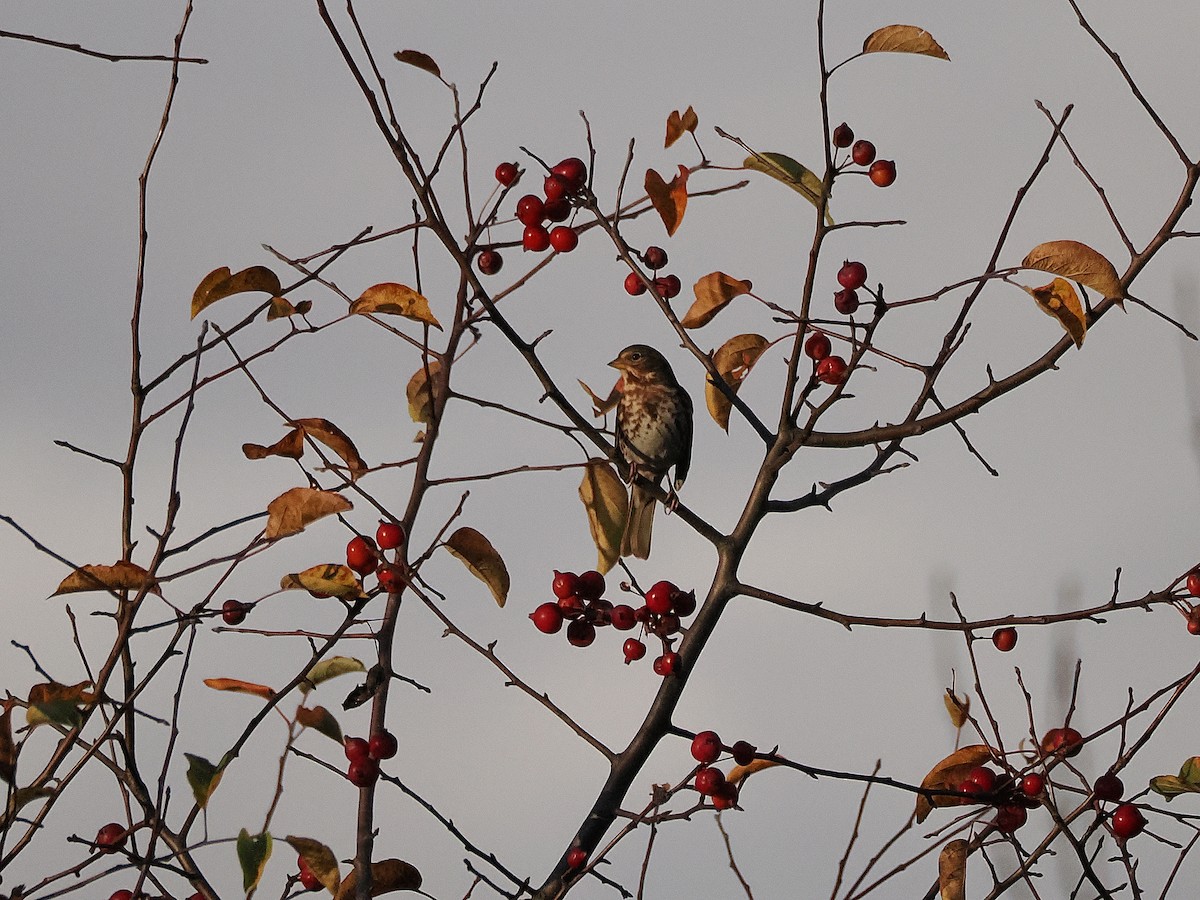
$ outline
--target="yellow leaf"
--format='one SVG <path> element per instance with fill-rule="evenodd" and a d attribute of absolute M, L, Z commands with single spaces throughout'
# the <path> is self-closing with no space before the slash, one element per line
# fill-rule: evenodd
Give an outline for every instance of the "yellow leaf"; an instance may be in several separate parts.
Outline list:
<path fill-rule="evenodd" d="M 1022 286 L 1035 300 L 1040 310 L 1057 319 L 1073 340 L 1077 347 L 1081 347 L 1085 338 L 1087 327 L 1086 315 L 1080 299 L 1071 283 L 1063 278 L 1055 278 L 1052 283 L 1036 288 Z"/>
<path fill-rule="evenodd" d="M 813 172 L 794 159 L 783 154 L 770 152 L 752 154 L 744 160 L 743 167 L 766 174 L 795 190 L 816 207 L 819 206 L 821 196 L 825 193 L 825 186 L 822 180 Z M 834 224 L 827 202 L 825 217 L 826 222 L 829 226 Z"/>
<path fill-rule="evenodd" d="M 961 729 L 968 720 L 970 701 L 969 696 L 959 696 L 947 688 L 943 697 L 945 707 L 952 723 L 956 729 Z"/>
<path fill-rule="evenodd" d="M 714 318 L 735 297 L 748 293 L 753 288 L 750 281 L 737 279 L 717 270 L 704 276 L 695 283 L 694 292 L 696 299 L 683 318 L 680 324 L 685 328 L 693 329 L 702 327 Z"/>
<path fill-rule="evenodd" d="M 735 393 L 747 375 L 769 344 L 766 338 L 755 333 L 737 335 L 724 343 L 713 356 L 714 365 Z M 710 376 L 706 376 L 705 390 L 707 407 L 712 417 L 720 427 L 728 431 L 731 402 L 713 382 Z"/>
<path fill-rule="evenodd" d="M 397 315 L 441 329 L 441 325 L 431 312 L 428 301 L 425 297 L 407 286 L 396 283 L 380 283 L 367 288 L 358 299 L 353 302 L 349 309 L 350 314 L 388 314 Z"/>
<path fill-rule="evenodd" d="M 324 844 L 311 838 L 289 835 L 284 839 L 307 864 L 309 868 L 331 894 L 337 894 L 341 881 L 337 859 L 331 849 Z"/>
<path fill-rule="evenodd" d="M 504 607 L 510 585 L 510 578 L 504 561 L 487 538 L 475 529 L 465 526 L 456 530 L 447 540 L 445 545 L 450 552 L 464 563 L 473 574 L 487 585 L 499 607 Z"/>
<path fill-rule="evenodd" d="M 366 672 L 366 666 L 357 658 L 341 656 L 334 656 L 322 660 L 314 664 L 306 674 L 305 679 L 300 685 L 301 693 L 307 693 L 329 679 L 353 672 Z"/>
<path fill-rule="evenodd" d="M 144 587 L 151 593 L 161 596 L 161 592 L 157 586 L 154 578 L 143 568 L 127 561 L 119 561 L 112 566 L 98 565 L 86 565 L 77 569 L 59 584 L 52 596 L 69 593 L 105 590 L 113 591 L 122 590 L 141 591 Z"/>
<path fill-rule="evenodd" d="M 305 434 L 324 444 L 336 453 L 345 463 L 350 472 L 352 481 L 368 469 L 351 439 L 335 424 L 325 418 L 305 418 L 288 423 L 302 429 Z"/>
<path fill-rule="evenodd" d="M 756 772 L 779 765 L 778 763 L 770 760 L 756 758 L 746 765 L 735 765 L 730 771 L 726 780 L 737 785 Z"/>
<path fill-rule="evenodd" d="M 1103 297 L 1123 301 L 1124 293 L 1114 266 L 1107 258 L 1083 243 L 1069 240 L 1061 240 L 1039 244 L 1028 253 L 1022 263 L 1023 267 L 1041 270 L 1073 280 L 1099 292 Z"/>
<path fill-rule="evenodd" d="M 312 309 L 312 301 L 305 300 L 293 305 L 290 301 L 283 297 L 276 296 L 271 299 L 267 317 L 268 321 L 299 315 L 306 315 Z"/>
<path fill-rule="evenodd" d="M 648 169 L 645 178 L 645 190 L 654 207 L 659 214 L 669 236 L 674 235 L 681 223 L 686 209 L 688 197 L 687 191 L 688 169 L 680 164 L 678 168 L 679 174 L 668 183 L 653 169 Z"/>
<path fill-rule="evenodd" d="M 191 305 L 191 318 L 213 303 L 228 296 L 239 293 L 253 291 L 262 291 L 276 297 L 281 291 L 280 281 L 273 271 L 263 266 L 254 266 L 232 274 L 228 267 L 221 267 L 208 274 L 201 282 L 194 293 Z"/>
<path fill-rule="evenodd" d="M 272 456 L 277 456 L 294 459 L 301 459 L 304 450 L 303 433 L 299 428 L 294 428 L 277 442 L 269 447 L 252 443 L 246 443 L 242 445 L 243 454 L 250 460 L 257 460 Z"/>
<path fill-rule="evenodd" d="M 204 680 L 205 685 L 215 690 L 222 691 L 248 694 L 260 697 L 266 700 L 274 699 L 275 694 L 274 690 L 268 686 L 238 679 L 226 678 L 209 678 Z"/>
<path fill-rule="evenodd" d="M 398 859 L 386 859 L 372 863 L 372 876 L 371 897 L 377 896 L 388 892 L 405 890 L 414 891 L 419 889 L 423 879 L 418 870 L 410 864 Z M 353 900 L 356 893 L 356 872 L 352 869 L 343 880 L 334 900 Z"/>
<path fill-rule="evenodd" d="M 412 50 L 402 50 L 394 54 L 395 58 L 401 62 L 421 69 L 441 79 L 440 68 L 430 56 L 420 51 Z"/>
<path fill-rule="evenodd" d="M 317 594 L 354 599 L 364 596 L 361 584 L 353 571 L 344 565 L 329 563 L 311 567 L 299 573 L 288 574 L 281 579 L 280 586 L 281 590 L 301 589 Z"/>
<path fill-rule="evenodd" d="M 624 483 L 608 461 L 600 459 L 590 459 L 586 465 L 584 475 L 579 487 L 579 496 L 584 505 L 592 538 L 597 548 L 598 556 L 597 570 L 603 574 L 609 571 L 620 558 L 620 546 L 628 515 L 628 493 Z"/>
<path fill-rule="evenodd" d="M 623 379 L 619 378 L 608 396 L 602 400 L 584 381 L 576 379 L 581 386 L 591 399 L 593 403 L 593 415 L 597 417 L 605 414 L 615 408 L 618 404 L 621 396 L 623 385 Z"/>
<path fill-rule="evenodd" d="M 267 505 L 268 521 L 264 536 L 270 541 L 301 532 L 309 524 L 327 515 L 348 511 L 353 508 L 352 503 L 340 494 L 307 487 L 298 487 L 286 491 Z"/>
<path fill-rule="evenodd" d="M 935 39 L 925 30 L 915 26 L 898 24 L 880 28 L 867 37 L 863 46 L 863 53 L 882 52 L 893 52 L 925 55 L 948 61 L 950 57 Z"/>
<path fill-rule="evenodd" d="M 698 125 L 698 117 L 690 104 L 685 112 L 673 111 L 669 114 L 666 125 L 666 134 L 664 148 L 668 148 L 680 138 L 685 133 L 694 133 Z"/>
<path fill-rule="evenodd" d="M 992 751 L 987 745 L 969 745 L 958 750 L 942 760 L 926 775 L 921 784 L 922 788 L 928 790 L 956 790 L 969 772 L 974 768 L 987 762 L 992 759 Z M 931 798 L 921 793 L 916 800 L 916 822 L 922 823 L 934 807 L 957 805 L 961 803 L 960 797 L 936 796 Z"/>
<path fill-rule="evenodd" d="M 965 900 L 966 865 L 969 845 L 967 841 L 962 839 L 955 839 L 944 846 L 939 855 L 939 887 L 941 900 Z"/>
<path fill-rule="evenodd" d="M 434 395 L 441 393 L 440 382 L 435 379 L 441 367 L 439 362 L 431 359 L 428 363 L 428 376 L 434 378 L 435 391 L 429 388 L 425 365 L 418 369 L 409 380 L 406 389 L 406 393 L 410 415 L 414 422 L 429 424 L 432 420 Z"/>

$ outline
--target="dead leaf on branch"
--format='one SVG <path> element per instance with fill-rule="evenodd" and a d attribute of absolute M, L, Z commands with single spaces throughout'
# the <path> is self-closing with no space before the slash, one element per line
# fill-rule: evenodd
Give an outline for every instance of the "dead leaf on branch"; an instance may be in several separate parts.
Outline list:
<path fill-rule="evenodd" d="M 284 839 L 307 864 L 309 869 L 317 876 L 323 886 L 333 894 L 337 894 L 341 881 L 337 858 L 328 846 L 311 838 L 289 835 Z"/>
<path fill-rule="evenodd" d="M 1114 299 L 1123 307 L 1124 292 L 1114 266 L 1107 258 L 1085 244 L 1070 239 L 1040 243 L 1028 253 L 1022 263 L 1023 267 L 1036 269 L 1067 278 L 1097 291 L 1106 299 Z"/>
<path fill-rule="evenodd" d="M 762 770 L 778 766 L 780 764 L 771 760 L 757 758 L 745 765 L 735 765 L 730 771 L 727 777 L 728 782 L 738 785 L 751 775 Z"/>
<path fill-rule="evenodd" d="M 905 53 L 924 55 L 948 61 L 950 57 L 930 33 L 916 26 L 896 24 L 877 29 L 864 42 L 862 53 L 885 52 Z"/>
<path fill-rule="evenodd" d="M 704 276 L 697 281 L 694 286 L 695 300 L 681 321 L 682 327 L 692 329 L 700 328 L 708 323 L 736 297 L 749 293 L 753 284 L 748 280 L 737 279 L 717 270 Z"/>
<path fill-rule="evenodd" d="M 970 697 L 966 695 L 960 696 L 947 687 L 943 697 L 945 707 L 955 729 L 961 729 L 968 720 L 970 704 Z"/>
<path fill-rule="evenodd" d="M 270 687 L 265 685 L 232 678 L 209 678 L 204 680 L 204 684 L 212 689 L 227 692 L 241 693 L 256 696 L 266 700 L 274 699 L 275 691 Z"/>
<path fill-rule="evenodd" d="M 71 729 L 81 721 L 80 707 L 93 704 L 98 696 L 91 690 L 92 685 L 91 681 L 82 681 L 71 686 L 53 682 L 36 684 L 31 687 L 27 697 L 26 722 L 31 726 L 52 722 Z"/>
<path fill-rule="evenodd" d="M 593 416 L 599 417 L 614 409 L 618 405 L 623 389 L 623 379 L 619 377 L 608 396 L 602 400 L 585 382 L 577 378 L 578 382 L 593 402 Z"/>
<path fill-rule="evenodd" d="M 344 737 L 343 732 L 336 718 L 324 706 L 308 707 L 301 706 L 297 710 L 296 719 L 299 724 L 306 728 L 311 728 L 333 740 L 340 745 L 344 743 Z"/>
<path fill-rule="evenodd" d="M 161 596 L 161 592 L 156 584 L 156 580 L 142 567 L 127 561 L 119 561 L 112 566 L 100 565 L 86 565 L 77 569 L 62 581 L 51 596 L 69 593 L 95 591 L 115 591 L 124 590 L 139 591 L 145 588 L 151 593 Z"/>
<path fill-rule="evenodd" d="M 328 447 L 343 460 L 349 470 L 352 481 L 369 469 L 351 439 L 337 426 L 328 419 L 320 418 L 304 418 L 288 423 L 301 429 L 304 433 Z"/>
<path fill-rule="evenodd" d="M 428 363 L 428 375 L 424 365 L 413 374 L 405 388 L 410 416 L 414 422 L 428 424 L 432 422 L 435 395 L 441 395 L 441 383 L 436 378 L 441 368 L 440 363 L 431 359 Z M 429 388 L 429 378 L 434 378 L 434 389 Z"/>
<path fill-rule="evenodd" d="M 367 288 L 349 307 L 349 314 L 382 314 L 397 315 L 441 329 L 443 328 L 431 311 L 428 300 L 422 295 L 403 284 L 389 282 L 377 284 Z"/>
<path fill-rule="evenodd" d="M 342 656 L 334 656 L 322 660 L 314 664 L 306 674 L 305 679 L 300 685 L 301 693 L 307 693 L 324 682 L 338 676 L 355 672 L 365 672 L 366 668 L 363 662 L 357 658 Z"/>
<path fill-rule="evenodd" d="M 1057 320 L 1063 328 L 1071 337 L 1077 348 L 1082 346 L 1087 331 L 1087 319 L 1082 303 L 1071 283 L 1063 278 L 1056 278 L 1049 284 L 1035 288 L 1022 286 L 1035 300 L 1039 309 Z"/>
<path fill-rule="evenodd" d="M 360 582 L 354 572 L 344 565 L 329 563 L 311 567 L 301 572 L 288 574 L 281 579 L 280 590 L 302 589 L 317 595 L 331 596 L 354 600 L 365 596 Z"/>
<path fill-rule="evenodd" d="M 305 315 L 312 309 L 312 301 L 308 300 L 301 301 L 294 305 L 284 297 L 275 296 L 271 299 L 267 317 L 268 321 L 290 317 L 294 315 Z"/>
<path fill-rule="evenodd" d="M 686 133 L 694 133 L 698 125 L 698 117 L 690 104 L 682 114 L 676 110 L 670 113 L 667 120 L 664 148 L 668 148 Z"/>
<path fill-rule="evenodd" d="M 992 760 L 992 749 L 985 745 L 971 745 L 961 748 L 937 763 L 921 782 L 921 789 L 936 791 L 947 790 L 953 791 L 957 789 L 972 769 Z M 923 822 L 933 808 L 960 804 L 960 798 L 951 796 L 939 796 L 929 797 L 923 794 L 917 796 L 915 815 L 918 824 Z"/>
<path fill-rule="evenodd" d="M 193 319 L 204 309 L 216 301 L 238 293 L 256 291 L 262 291 L 274 297 L 279 295 L 282 289 L 278 276 L 271 269 L 261 266 L 253 266 L 233 274 L 228 267 L 221 267 L 212 271 L 203 279 L 195 290 L 191 304 L 191 318 Z"/>
<path fill-rule="evenodd" d="M 598 569 L 602 574 L 608 572 L 620 558 L 620 546 L 628 515 L 628 493 L 625 485 L 608 460 L 590 459 L 586 465 L 584 475 L 579 487 L 579 496 L 585 507 L 590 531 L 598 553 Z"/>
<path fill-rule="evenodd" d="M 785 184 L 800 194 L 815 207 L 819 206 L 821 197 L 826 191 L 824 183 L 816 174 L 791 157 L 780 153 L 765 152 L 753 153 L 742 162 L 744 168 L 765 174 Z M 826 205 L 825 220 L 827 225 L 833 225 L 834 221 L 829 211 L 828 201 Z"/>
<path fill-rule="evenodd" d="M 15 774 L 17 755 L 17 748 L 12 736 L 11 716 L 15 701 L 10 698 L 3 702 L 3 711 L 0 715 L 0 779 L 10 785 L 15 786 Z"/>
<path fill-rule="evenodd" d="M 286 491 L 268 504 L 268 521 L 264 536 L 270 541 L 302 532 L 307 525 L 325 516 L 351 510 L 354 504 L 338 493 L 305 487 L 298 487 Z"/>
<path fill-rule="evenodd" d="M 676 176 L 668 183 L 652 168 L 647 170 L 645 178 L 645 190 L 654 207 L 659 214 L 669 236 L 673 236 L 680 226 L 686 210 L 688 197 L 687 184 L 689 173 L 687 167 L 680 165 Z"/>
<path fill-rule="evenodd" d="M 440 69 L 436 62 L 429 55 L 419 51 L 408 49 L 394 53 L 394 57 L 400 62 L 413 66 L 429 73 L 440 79 L 441 75 Z"/>
<path fill-rule="evenodd" d="M 250 443 L 243 443 L 242 451 L 246 458 L 252 460 L 257 460 L 275 456 L 293 459 L 300 459 L 303 455 L 304 450 L 303 431 L 298 428 L 294 428 L 273 445 L 267 446 Z"/>
<path fill-rule="evenodd" d="M 510 585 L 510 577 L 504 561 L 487 538 L 483 534 L 472 528 L 465 526 L 456 530 L 444 543 L 448 551 L 463 562 L 471 572 L 488 586 L 498 606 L 504 607 Z"/>
<path fill-rule="evenodd" d="M 735 393 L 739 390 L 742 382 L 769 345 L 769 341 L 761 335 L 751 333 L 738 335 L 725 342 L 712 357 L 715 367 Z M 713 382 L 711 376 L 706 376 L 705 388 L 706 404 L 712 418 L 723 429 L 728 431 L 732 402 Z"/>
<path fill-rule="evenodd" d="M 939 855 L 939 888 L 941 900 L 965 900 L 966 867 L 969 845 L 968 841 L 961 839 L 956 839 L 947 843 L 942 849 Z"/>
<path fill-rule="evenodd" d="M 372 863 L 372 878 L 371 893 L 372 897 L 391 892 L 405 890 L 414 891 L 419 889 L 423 880 L 419 871 L 413 865 L 398 859 L 386 859 Z M 352 869 L 342 882 L 333 900 L 352 900 L 356 893 L 357 883 L 356 872 Z"/>

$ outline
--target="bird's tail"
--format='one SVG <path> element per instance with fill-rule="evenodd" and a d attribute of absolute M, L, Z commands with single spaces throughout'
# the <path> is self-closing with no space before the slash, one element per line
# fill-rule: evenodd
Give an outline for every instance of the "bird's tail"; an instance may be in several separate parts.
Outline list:
<path fill-rule="evenodd" d="M 656 499 L 643 488 L 635 483 L 631 488 L 630 494 L 629 513 L 621 544 L 621 555 L 645 559 L 649 557 Z"/>

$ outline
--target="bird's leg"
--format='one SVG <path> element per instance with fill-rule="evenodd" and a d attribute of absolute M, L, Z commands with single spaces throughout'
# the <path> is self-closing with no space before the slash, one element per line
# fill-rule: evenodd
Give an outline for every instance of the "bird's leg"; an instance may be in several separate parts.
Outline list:
<path fill-rule="evenodd" d="M 674 485 L 668 482 L 666 487 L 667 491 L 667 498 L 663 505 L 665 515 L 671 515 L 675 510 L 679 504 L 679 497 Z"/>

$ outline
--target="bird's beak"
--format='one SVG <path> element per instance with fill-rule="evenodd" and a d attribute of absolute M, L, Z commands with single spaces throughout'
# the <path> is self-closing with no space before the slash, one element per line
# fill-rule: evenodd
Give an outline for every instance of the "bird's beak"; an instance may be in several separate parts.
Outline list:
<path fill-rule="evenodd" d="M 606 365 L 615 368 L 619 370 L 624 371 L 626 367 L 624 362 L 618 357 Z"/>

